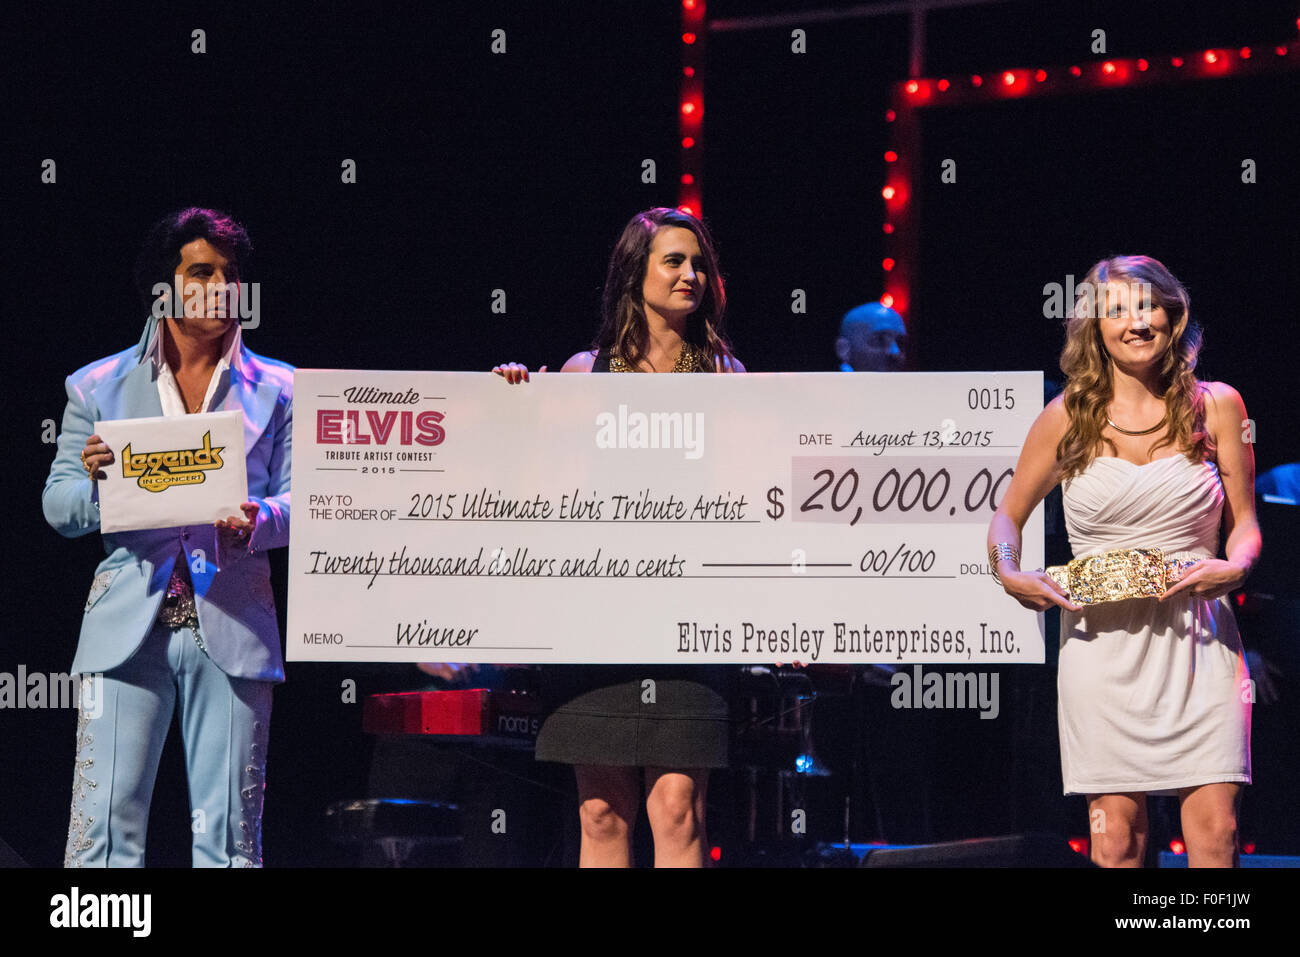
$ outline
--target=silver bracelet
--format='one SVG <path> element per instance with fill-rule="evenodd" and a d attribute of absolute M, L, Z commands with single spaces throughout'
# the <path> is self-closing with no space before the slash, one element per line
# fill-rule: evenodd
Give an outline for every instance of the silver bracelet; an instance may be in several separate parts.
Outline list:
<path fill-rule="evenodd" d="M 1008 543 L 998 543 L 989 548 L 989 559 L 992 576 L 999 586 L 1004 586 L 997 569 L 999 560 L 1011 560 L 1019 567 L 1020 555 L 1019 550 L 1014 546 Z"/>

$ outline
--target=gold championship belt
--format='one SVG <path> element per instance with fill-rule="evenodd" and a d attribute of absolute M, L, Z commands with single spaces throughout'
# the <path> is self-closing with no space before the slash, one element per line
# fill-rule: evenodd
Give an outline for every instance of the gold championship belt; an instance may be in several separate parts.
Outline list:
<path fill-rule="evenodd" d="M 1182 579 L 1186 571 L 1202 559 L 1166 559 L 1161 548 L 1122 548 L 1074 559 L 1066 565 L 1045 568 L 1046 574 L 1067 590 L 1070 599 L 1077 604 L 1093 604 L 1143 597 L 1158 597 L 1169 587 Z"/>

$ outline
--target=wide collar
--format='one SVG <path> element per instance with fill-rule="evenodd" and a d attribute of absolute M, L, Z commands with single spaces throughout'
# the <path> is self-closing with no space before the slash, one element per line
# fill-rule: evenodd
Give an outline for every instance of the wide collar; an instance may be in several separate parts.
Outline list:
<path fill-rule="evenodd" d="M 243 361 L 242 326 L 236 321 L 223 339 L 224 349 L 216 371 L 219 375 L 227 366 L 238 372 L 242 371 Z M 164 324 L 160 321 L 153 325 L 148 341 L 144 349 L 144 359 L 153 362 L 156 372 L 160 372 L 165 363 L 164 346 Z"/>
<path fill-rule="evenodd" d="M 256 357 L 242 344 L 242 331 L 236 323 L 223 359 L 230 364 L 214 392 L 211 411 L 241 411 L 244 416 L 246 449 L 251 448 L 265 429 L 274 410 L 281 389 L 275 381 L 265 376 Z M 163 412 L 157 384 L 161 355 L 160 334 L 155 321 L 135 351 L 127 355 L 133 358 L 121 374 L 108 379 L 90 391 L 101 420 L 163 416 Z"/>

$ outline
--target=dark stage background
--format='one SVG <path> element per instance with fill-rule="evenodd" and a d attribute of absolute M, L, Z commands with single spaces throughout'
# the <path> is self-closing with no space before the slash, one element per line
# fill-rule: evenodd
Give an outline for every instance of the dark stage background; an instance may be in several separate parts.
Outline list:
<path fill-rule="evenodd" d="M 228 209 L 248 225 L 257 251 L 245 278 L 262 283 L 262 326 L 246 335 L 250 349 L 302 367 L 483 370 L 508 359 L 556 368 L 594 335 L 605 262 L 622 225 L 638 209 L 677 202 L 680 5 L 666 1 L 601 4 L 449 3 L 263 11 L 181 4 L 92 10 L 53 6 L 6 12 L 5 287 L 5 490 L 10 507 L 0 671 L 61 672 L 71 664 L 84 592 L 102 552 L 98 536 L 64 541 L 42 521 L 39 498 L 54 448 L 40 440 L 44 421 L 61 419 L 66 374 L 136 341 L 146 313 L 130 284 L 131 264 L 148 225 L 165 211 L 191 203 Z M 1109 254 L 1142 252 L 1161 258 L 1187 285 L 1207 338 L 1199 374 L 1236 385 L 1258 427 L 1258 470 L 1300 458 L 1295 426 L 1300 102 L 1295 73 L 924 111 L 917 197 L 922 239 L 908 318 L 912 367 L 927 370 L 1040 369 L 1054 376 L 1062 331 L 1042 316 L 1043 288 Z M 844 310 L 881 294 L 883 152 L 890 84 L 908 75 L 907 18 L 808 22 L 806 55 L 791 55 L 789 26 L 719 32 L 709 38 L 705 93 L 703 211 L 715 233 L 730 297 L 729 323 L 736 350 L 753 371 L 836 369 L 833 342 Z M 1061 798 L 1052 667 L 1003 669 L 1003 718 L 881 715 L 875 752 L 881 780 L 933 781 L 925 815 L 906 819 L 914 838 L 944 839 L 1027 830 L 1084 833 L 1083 800 Z M 1110 56 L 1159 56 L 1201 49 L 1295 42 L 1295 4 L 1263 1 L 1239 5 L 1196 2 L 1009 3 L 930 13 L 926 76 L 1089 62 L 1090 31 L 1106 28 Z M 274 701 L 265 814 L 267 864 L 330 864 L 341 859 L 321 836 L 324 806 L 365 792 L 372 747 L 360 732 L 359 706 L 341 702 L 340 682 L 355 678 L 359 694 L 422 683 L 414 668 L 291 664 Z M 58 864 L 66 835 L 75 717 L 70 710 L 0 712 L 0 835 L 33 865 Z M 1242 833 L 1263 851 L 1300 853 L 1291 794 L 1300 782 L 1294 735 L 1280 732 L 1300 693 L 1293 669 L 1278 705 L 1256 705 L 1256 784 L 1247 791 Z M 155 791 L 150 862 L 188 864 L 188 807 L 175 731 Z M 824 8 L 825 2 L 713 0 L 711 19 Z M 845 715 L 828 712 L 818 742 L 831 764 L 846 762 Z M 840 836 L 838 795 L 824 792 L 812 839 Z M 519 785 L 530 800 L 571 800 L 572 784 L 558 775 L 550 792 Z M 715 788 L 710 837 L 725 838 L 726 785 Z M 272 557 L 283 623 L 285 555 Z M 492 29 L 507 30 L 507 55 L 488 52 Z M 807 290 L 809 313 L 790 314 L 793 288 Z M 957 183 L 939 183 L 940 160 L 957 160 Z M 190 53 L 190 30 L 207 30 L 207 54 Z M 1256 159 L 1258 183 L 1241 184 L 1240 162 Z M 57 184 L 41 184 L 40 163 L 57 160 Z M 339 182 L 344 158 L 357 161 L 357 184 Z M 657 161 L 657 184 L 641 182 L 642 159 Z M 507 314 L 489 311 L 496 288 L 507 290 Z"/>

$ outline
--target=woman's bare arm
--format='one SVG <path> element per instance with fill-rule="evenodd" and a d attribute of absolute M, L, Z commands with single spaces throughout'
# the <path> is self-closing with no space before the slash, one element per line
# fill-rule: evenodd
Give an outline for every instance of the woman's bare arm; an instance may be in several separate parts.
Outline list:
<path fill-rule="evenodd" d="M 987 541 L 988 548 L 1000 543 L 1010 544 L 1019 552 L 1022 542 L 1022 529 L 1030 514 L 1061 479 L 1055 451 L 1068 426 L 1068 416 L 1061 396 L 1057 396 L 1043 411 L 1031 426 L 1009 486 L 990 524 Z M 1013 561 L 1001 559 L 996 569 L 1006 591 L 1026 607 L 1044 610 L 1053 603 L 1076 612 L 1081 608 L 1065 597 L 1065 590 L 1043 572 L 1022 572 Z"/>
<path fill-rule="evenodd" d="M 1242 568 L 1244 578 L 1258 560 L 1262 543 L 1255 507 L 1255 467 L 1252 435 L 1245 441 L 1249 422 L 1243 400 L 1237 390 L 1224 382 L 1210 383 L 1213 423 L 1209 424 L 1216 441 L 1219 474 L 1226 493 L 1224 513 L 1225 553 L 1228 561 Z"/>
<path fill-rule="evenodd" d="M 1223 382 L 1209 383 L 1206 410 L 1206 427 L 1215 438 L 1218 470 L 1225 492 L 1223 516 L 1226 560 L 1211 558 L 1200 561 L 1177 583 L 1159 596 L 1163 601 L 1183 591 L 1208 599 L 1218 598 L 1240 587 L 1258 559 L 1262 546 L 1262 541 L 1255 510 L 1253 446 L 1243 435 L 1249 425 L 1243 400 L 1237 390 Z"/>
<path fill-rule="evenodd" d="M 563 372 L 591 372 L 597 354 L 595 350 L 589 350 L 575 354 L 566 361 L 560 371 Z"/>

